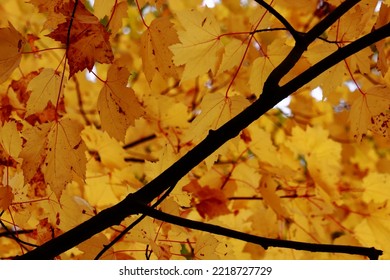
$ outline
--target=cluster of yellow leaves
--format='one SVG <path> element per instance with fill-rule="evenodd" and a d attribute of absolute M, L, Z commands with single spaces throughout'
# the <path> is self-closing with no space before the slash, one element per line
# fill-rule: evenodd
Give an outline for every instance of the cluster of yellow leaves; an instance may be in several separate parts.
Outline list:
<path fill-rule="evenodd" d="M 287 55 L 294 45 L 290 35 L 275 17 L 251 1 L 247 4 L 234 0 L 224 0 L 212 9 L 202 6 L 200 0 L 133 0 L 95 0 L 92 7 L 89 1 L 61 0 L 49 1 L 31 0 L 27 3 L 18 0 L 0 4 L 5 16 L 0 22 L 0 229 L 26 230 L 30 233 L 18 235 L 20 239 L 39 245 L 76 226 L 102 210 L 113 205 L 157 176 L 208 135 L 245 109 L 261 93 L 267 76 Z M 325 72 L 292 96 L 288 115 L 275 108 L 241 132 L 240 136 L 225 144 L 181 180 L 159 209 L 174 215 L 207 222 L 266 237 L 308 242 L 366 246 L 384 250 L 383 258 L 390 258 L 389 236 L 390 162 L 389 126 L 390 116 L 390 48 L 387 39 L 354 55 Z M 264 249 L 242 242 L 193 231 L 152 219 L 146 218 L 104 254 L 103 259 L 138 259 L 148 257 L 158 259 L 279 258 L 339 258 L 330 254 L 313 254 L 283 249 Z M 336 50 L 376 28 L 390 22 L 389 1 L 384 1 L 378 13 L 374 11 L 377 1 L 365 0 L 354 8 L 315 41 L 282 82 L 288 81 Z M 343 1 L 329 1 L 326 11 L 313 2 L 279 0 L 272 4 L 298 31 L 305 32 Z M 114 229 L 107 229 L 59 257 L 63 258 L 92 259 L 137 217 L 129 217 Z M 0 237 L 0 257 L 12 257 L 31 248 Z M 309 95 L 319 85 L 324 99 L 319 103 Z"/>

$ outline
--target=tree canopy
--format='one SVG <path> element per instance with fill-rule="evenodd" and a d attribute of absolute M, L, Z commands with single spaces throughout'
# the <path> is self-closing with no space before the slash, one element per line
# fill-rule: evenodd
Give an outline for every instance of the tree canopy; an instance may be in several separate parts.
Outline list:
<path fill-rule="evenodd" d="M 390 259 L 390 130 L 390 1 L 364 0 L 298 0 L 246 1 L 230 0 L 212 1 L 190 0 L 56 0 L 0 1 L 0 135 L 0 257 L 14 259 L 363 259 Z"/>

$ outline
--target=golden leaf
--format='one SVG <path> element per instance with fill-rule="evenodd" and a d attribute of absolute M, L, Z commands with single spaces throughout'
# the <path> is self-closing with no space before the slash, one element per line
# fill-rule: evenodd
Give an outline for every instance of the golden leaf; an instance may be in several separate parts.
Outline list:
<path fill-rule="evenodd" d="M 60 92 L 61 78 L 59 74 L 54 71 L 54 69 L 50 69 L 46 68 L 37 76 L 30 81 L 28 85 L 28 89 L 31 93 L 30 97 L 27 102 L 26 111 L 27 116 L 39 112 L 43 111 L 49 102 L 56 106 L 57 101 L 62 93 L 62 88 Z"/>
<path fill-rule="evenodd" d="M 45 151 L 46 139 L 51 127 L 51 123 L 45 123 L 38 126 L 36 126 L 26 129 L 22 132 L 22 136 L 26 141 L 20 154 L 20 156 L 23 160 L 22 166 L 24 177 L 26 182 L 28 182 L 33 178 L 40 166 L 43 162 L 45 157 Z"/>
<path fill-rule="evenodd" d="M 47 136 L 47 145 L 46 147 L 47 155 L 44 162 L 42 170 L 45 180 L 59 199 L 63 190 L 66 186 L 74 178 L 84 180 L 85 178 L 86 164 L 86 157 L 85 155 L 86 147 L 81 138 L 80 134 L 83 128 L 81 124 L 76 121 L 69 119 L 63 119 L 58 122 L 53 124 Z"/>
<path fill-rule="evenodd" d="M 123 0 L 119 1 L 113 0 L 107 1 L 109 0 L 95 0 L 94 5 L 94 13 L 99 19 L 103 19 L 106 15 L 109 18 L 108 27 L 112 34 L 116 34 L 122 26 L 122 19 L 127 17 L 127 7 L 128 9 L 127 1 Z"/>
<path fill-rule="evenodd" d="M 109 135 L 120 141 L 124 140 L 128 127 L 134 124 L 135 120 L 143 115 L 143 110 L 137 99 L 133 90 L 127 86 L 129 71 L 125 68 L 113 65 L 108 69 L 107 79 L 99 94 L 98 103 L 98 111 L 101 119 L 101 123 L 103 130 L 107 131 Z"/>
<path fill-rule="evenodd" d="M 173 60 L 176 65 L 185 65 L 182 80 L 183 81 L 191 79 L 206 73 L 210 70 L 214 73 L 218 70 L 224 49 L 224 47 L 219 37 L 221 34 L 219 24 L 211 12 L 207 9 L 201 12 L 195 10 L 183 11 L 177 15 L 180 22 L 185 30 L 178 31 L 179 38 L 181 43 L 173 45 L 170 48 L 174 55 Z"/>
<path fill-rule="evenodd" d="M 185 138 L 192 141 L 196 142 L 201 140 L 208 134 L 209 130 L 216 130 L 243 110 L 249 105 L 249 101 L 241 95 L 234 95 L 230 97 L 225 95 L 221 93 L 211 93 L 204 96 L 200 105 L 201 113 L 195 119 L 191 124 L 188 133 Z"/>
<path fill-rule="evenodd" d="M 219 244 L 218 240 L 213 236 L 211 234 L 203 233 L 205 234 L 198 235 L 195 246 L 194 247 L 194 257 L 197 259 L 215 260 L 220 258 L 219 257 L 216 253 L 216 249 Z"/>
<path fill-rule="evenodd" d="M 17 126 L 16 122 L 12 121 L 8 122 L 7 122 L 2 126 L 0 126 L 0 144 L 3 150 L 10 156 L 14 159 L 17 159 L 22 149 L 22 140 L 19 131 L 17 130 Z"/>
<path fill-rule="evenodd" d="M 25 40 L 21 34 L 15 29 L 11 23 L 9 23 L 9 27 L 5 28 L 0 28 L 0 84 L 7 80 L 14 70 L 18 67 L 21 60 L 22 51 L 25 44 Z"/>
<path fill-rule="evenodd" d="M 292 135 L 290 139 L 286 144 L 289 149 L 294 152 L 297 158 L 302 157 L 303 164 L 307 165 L 306 167 L 317 185 L 323 189 L 329 196 L 335 198 L 339 195 L 336 184 L 340 179 L 341 165 L 341 144 L 329 139 L 329 132 L 321 127 L 308 127 L 304 130 L 298 127 L 294 127 L 292 131 Z"/>
<path fill-rule="evenodd" d="M 147 30 L 144 33 L 141 38 L 141 55 L 143 63 L 143 71 L 149 83 L 151 83 L 154 75 L 156 71 L 160 73 L 162 77 L 167 78 L 171 77 L 178 78 L 177 68 L 172 61 L 172 52 L 168 47 L 179 42 L 176 31 L 174 30 L 173 25 L 169 20 L 168 17 L 163 17 L 154 19 Z"/>
<path fill-rule="evenodd" d="M 361 141 L 363 137 L 367 132 L 370 128 L 378 128 L 379 132 L 382 126 L 383 130 L 383 135 L 386 135 L 389 124 L 390 115 L 383 113 L 390 109 L 390 90 L 387 86 L 379 85 L 370 88 L 363 94 L 359 94 L 359 95 L 352 104 L 349 119 L 351 126 L 351 131 L 354 137 L 357 141 Z M 376 118 L 379 114 L 383 114 L 384 118 Z"/>
<path fill-rule="evenodd" d="M 98 234 L 93 236 L 89 239 L 83 242 L 76 247 L 84 253 L 80 256 L 78 256 L 78 259 L 86 260 L 90 260 L 95 258 L 98 253 L 103 249 L 105 245 L 109 243 L 108 239 L 104 234 L 100 233 Z M 104 253 L 100 259 L 103 260 L 111 260 L 115 259 L 114 256 L 114 249 L 111 247 Z"/>
<path fill-rule="evenodd" d="M 373 172 L 364 177 L 363 182 L 363 186 L 364 190 L 363 195 L 363 200 L 367 202 L 373 201 L 376 203 L 383 203 L 390 200 L 390 174 Z"/>
<path fill-rule="evenodd" d="M 261 177 L 260 184 L 259 189 L 258 189 L 262 196 L 266 204 L 269 205 L 278 216 L 283 218 L 287 218 L 290 216 L 289 215 L 284 206 L 280 198 L 276 193 L 277 183 L 268 175 Z"/>

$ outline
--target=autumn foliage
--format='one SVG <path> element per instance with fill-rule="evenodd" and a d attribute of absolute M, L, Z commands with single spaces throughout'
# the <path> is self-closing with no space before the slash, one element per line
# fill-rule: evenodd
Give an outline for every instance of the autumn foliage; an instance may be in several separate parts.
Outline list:
<path fill-rule="evenodd" d="M 97 0 L 93 1 L 71 0 L 17 0 L 0 2 L 0 231 L 0 257 L 27 259 L 375 259 L 390 259 L 390 39 L 390 1 L 364 0 L 296 0 L 248 1 L 228 0 L 216 1 L 209 8 L 200 0 Z M 274 106 L 287 97 L 290 103 L 283 109 Z M 322 92 L 320 100 L 313 98 L 313 92 Z"/>

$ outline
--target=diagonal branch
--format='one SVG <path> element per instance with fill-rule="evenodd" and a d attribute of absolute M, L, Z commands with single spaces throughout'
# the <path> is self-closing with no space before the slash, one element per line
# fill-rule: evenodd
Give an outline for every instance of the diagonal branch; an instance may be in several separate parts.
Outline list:
<path fill-rule="evenodd" d="M 256 244 L 262 246 L 265 250 L 269 247 L 290 248 L 288 249 L 303 250 L 313 252 L 343 253 L 348 254 L 365 256 L 372 260 L 377 260 L 383 252 L 374 248 L 361 247 L 357 246 L 338 245 L 332 244 L 319 244 L 276 239 L 261 237 L 222 227 L 202 222 L 187 219 L 159 211 L 144 205 L 138 205 L 144 215 L 169 223 L 188 228 L 195 229 L 244 241 Z"/>
<path fill-rule="evenodd" d="M 347 58 L 353 54 L 357 53 L 363 49 L 368 47 L 377 42 L 385 38 L 390 37 L 390 23 L 387 24 L 358 39 L 351 43 L 337 50 L 325 58 L 310 67 L 302 73 L 292 80 L 288 82 L 279 89 L 284 98 L 288 96 L 287 92 L 294 92 L 315 78 L 328 69 Z"/>
<path fill-rule="evenodd" d="M 278 87 L 281 79 L 291 70 L 301 57 L 303 53 L 307 50 L 307 48 L 315 39 L 321 35 L 335 22 L 340 18 L 361 0 L 347 0 L 341 4 L 332 12 L 304 35 L 301 35 L 300 40 L 296 42 L 294 47 L 287 56 L 270 74 L 264 84 L 263 92 L 270 92 L 270 90 Z"/>

